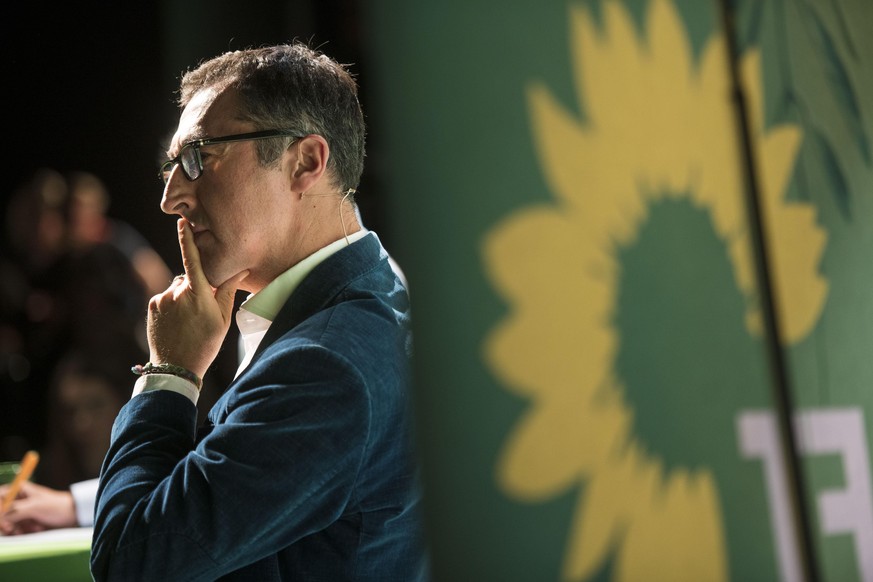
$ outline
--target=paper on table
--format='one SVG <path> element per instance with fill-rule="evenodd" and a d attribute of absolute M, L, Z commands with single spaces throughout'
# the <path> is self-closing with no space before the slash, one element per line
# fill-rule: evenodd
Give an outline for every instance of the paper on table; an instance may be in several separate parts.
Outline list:
<path fill-rule="evenodd" d="M 8 536 L 0 535 L 0 545 L 23 543 L 51 543 L 59 541 L 81 541 L 86 540 L 90 541 L 93 533 L 93 528 L 89 527 L 75 527 L 69 528 L 53 529 L 34 533 Z"/>
<path fill-rule="evenodd" d="M 0 536 L 0 562 L 7 561 L 11 559 L 20 559 L 23 555 L 31 556 L 89 550 L 93 533 L 93 527 L 77 527 L 49 530 L 35 533 L 12 536 Z"/>

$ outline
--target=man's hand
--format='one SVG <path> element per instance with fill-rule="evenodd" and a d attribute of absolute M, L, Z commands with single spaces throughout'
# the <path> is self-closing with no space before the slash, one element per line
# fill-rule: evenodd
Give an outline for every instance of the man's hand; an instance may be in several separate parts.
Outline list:
<path fill-rule="evenodd" d="M 235 293 L 241 281 L 249 274 L 246 270 L 231 278 L 216 289 L 212 288 L 202 270 L 199 252 L 193 240 L 193 231 L 185 218 L 178 220 L 178 234 L 185 274 L 175 278 L 167 290 L 150 299 L 147 326 L 151 362 L 155 364 L 166 363 L 184 367 L 202 378 L 216 356 L 229 328 Z"/>
<path fill-rule="evenodd" d="M 5 535 L 14 535 L 66 527 L 74 527 L 78 525 L 73 497 L 69 490 L 56 490 L 29 482 L 24 482 L 16 499 L 12 504 L 8 512 L 0 516 L 0 532 Z M 10 485 L 2 485 L 0 489 L 0 499 L 5 495 Z"/>

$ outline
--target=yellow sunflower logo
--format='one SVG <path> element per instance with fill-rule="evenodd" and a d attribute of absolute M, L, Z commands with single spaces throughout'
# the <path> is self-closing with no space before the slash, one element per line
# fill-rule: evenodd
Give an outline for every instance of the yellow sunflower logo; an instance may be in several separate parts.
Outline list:
<path fill-rule="evenodd" d="M 540 503 L 576 487 L 579 492 L 563 565 L 563 578 L 584 581 L 609 564 L 618 580 L 666 579 L 721 580 L 729 578 L 730 561 L 719 476 L 707 461 L 725 451 L 710 447 L 683 463 L 655 448 L 642 428 L 647 413 L 627 395 L 640 393 L 640 374 L 624 373 L 619 362 L 639 334 L 629 334 L 626 314 L 629 262 L 662 274 L 667 267 L 634 258 L 631 250 L 643 244 L 651 252 L 662 238 L 644 230 L 649 223 L 672 212 L 685 213 L 695 225 L 705 216 L 705 231 L 721 250 L 727 285 L 738 298 L 736 311 L 728 313 L 741 338 L 757 342 L 761 332 L 735 122 L 728 83 L 726 46 L 721 34 L 710 38 L 696 61 L 676 8 L 667 0 L 651 1 L 640 33 L 619 1 L 605 1 L 600 28 L 584 7 L 570 7 L 570 24 L 575 87 L 584 116 L 564 107 L 541 82 L 526 87 L 532 128 L 541 166 L 555 202 L 517 211 L 494 228 L 484 240 L 483 257 L 489 278 L 510 307 L 509 315 L 492 332 L 485 343 L 486 361 L 502 385 L 530 401 L 529 408 L 509 435 L 497 463 L 497 484 L 510 498 Z M 750 51 L 740 62 L 750 104 L 783 338 L 793 344 L 807 335 L 818 319 L 827 294 L 827 284 L 817 271 L 826 240 L 811 205 L 785 199 L 802 135 L 797 126 L 764 127 L 760 57 Z M 675 369 L 697 369 L 693 387 L 682 380 L 671 395 L 702 394 L 701 401 L 713 398 L 705 389 L 719 370 L 702 368 L 685 359 Z M 661 327 L 641 351 L 663 339 L 672 358 L 679 348 Z M 632 289 L 636 297 L 646 297 L 646 278 L 637 278 Z M 660 427 L 690 413 L 676 406 Z M 685 289 L 687 303 L 701 300 L 699 290 Z M 677 247 L 696 246 L 696 240 L 678 237 Z M 638 300 L 639 321 L 649 315 Z M 705 304 L 699 313 L 712 313 L 715 308 Z M 664 373 L 653 364 L 652 377 Z M 694 360 L 693 345 L 685 355 Z"/>

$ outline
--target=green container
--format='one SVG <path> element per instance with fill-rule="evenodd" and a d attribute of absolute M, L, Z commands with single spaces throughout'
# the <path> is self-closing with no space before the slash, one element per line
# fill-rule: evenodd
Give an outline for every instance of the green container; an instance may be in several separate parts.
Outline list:
<path fill-rule="evenodd" d="M 2 462 L 0 465 L 0 485 L 12 482 L 20 468 L 20 462 Z"/>

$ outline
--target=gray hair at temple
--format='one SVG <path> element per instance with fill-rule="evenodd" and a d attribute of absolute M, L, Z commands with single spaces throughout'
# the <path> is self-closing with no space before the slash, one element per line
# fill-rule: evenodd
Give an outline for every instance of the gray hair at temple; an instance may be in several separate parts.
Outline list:
<path fill-rule="evenodd" d="M 318 134 L 326 140 L 331 150 L 327 168 L 339 192 L 357 188 L 362 173 L 365 153 L 365 124 L 357 93 L 357 84 L 347 68 L 324 54 L 296 41 L 295 43 L 227 52 L 204 62 L 183 75 L 180 86 L 179 106 L 185 107 L 195 94 L 207 88 L 223 91 L 231 87 L 238 92 L 241 102 L 240 118 L 255 125 L 255 130 L 288 129 L 300 135 Z M 259 159 L 265 167 L 275 163 L 294 140 L 290 138 L 262 140 L 257 143 Z"/>

